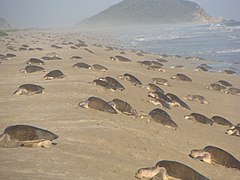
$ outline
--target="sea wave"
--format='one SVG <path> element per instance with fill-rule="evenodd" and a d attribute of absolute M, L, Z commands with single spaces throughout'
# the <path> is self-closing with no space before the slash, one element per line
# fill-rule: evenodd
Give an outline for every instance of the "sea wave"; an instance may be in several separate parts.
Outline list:
<path fill-rule="evenodd" d="M 235 53 L 240 53 L 240 49 L 227 49 L 229 50 L 225 50 L 215 51 L 215 53 L 222 54 Z"/>
<path fill-rule="evenodd" d="M 239 25 L 233 26 L 227 26 L 229 25 L 218 23 L 220 24 L 211 24 L 209 27 L 210 30 L 227 30 L 225 31 L 239 30 L 240 28 L 240 26 Z"/>
<path fill-rule="evenodd" d="M 233 35 L 229 35 L 228 38 L 230 40 L 240 40 L 240 37 L 238 36 Z"/>
<path fill-rule="evenodd" d="M 186 34 L 186 36 L 176 35 L 159 35 L 161 36 L 157 35 L 159 36 L 153 36 L 149 37 L 143 36 L 139 36 L 134 38 L 135 41 L 144 42 L 148 42 L 153 41 L 151 42 L 158 41 L 162 41 L 160 40 L 165 41 L 171 40 L 182 39 L 186 39 L 191 38 L 191 36 L 187 36 Z"/>

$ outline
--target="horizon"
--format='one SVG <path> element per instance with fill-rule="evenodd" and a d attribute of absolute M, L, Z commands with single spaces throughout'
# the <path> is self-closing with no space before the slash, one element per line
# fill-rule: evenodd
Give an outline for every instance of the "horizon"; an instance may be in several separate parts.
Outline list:
<path fill-rule="evenodd" d="M 0 17 L 6 19 L 13 27 L 18 28 L 61 28 L 74 27 L 78 23 L 87 18 L 95 15 L 111 6 L 117 4 L 123 0 L 100 0 L 102 1 L 89 0 L 87 3 L 83 0 L 50 0 L 52 1 L 44 0 L 40 1 L 32 0 L 0 0 Z M 214 0 L 210 1 L 206 0 L 190 0 L 195 2 L 201 6 L 210 16 L 217 18 L 222 17 L 227 20 L 234 19 L 240 22 L 240 13 L 237 8 L 240 7 L 240 0 Z"/>

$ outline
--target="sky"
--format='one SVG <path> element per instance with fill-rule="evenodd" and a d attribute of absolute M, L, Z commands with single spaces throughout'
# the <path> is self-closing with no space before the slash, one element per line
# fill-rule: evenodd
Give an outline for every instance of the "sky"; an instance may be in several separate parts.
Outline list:
<path fill-rule="evenodd" d="M 35 27 L 44 28 L 65 27 L 69 27 L 73 26 L 82 20 L 98 13 L 112 5 L 114 5 L 122 0 L 0 0 L 0 17 L 7 19 L 14 27 L 19 28 L 37 28 Z M 240 21 L 240 13 L 239 9 L 240 5 L 240 0 L 191 0 L 197 3 L 207 11 L 209 15 L 216 17 L 222 17 L 226 19 L 235 19 Z"/>

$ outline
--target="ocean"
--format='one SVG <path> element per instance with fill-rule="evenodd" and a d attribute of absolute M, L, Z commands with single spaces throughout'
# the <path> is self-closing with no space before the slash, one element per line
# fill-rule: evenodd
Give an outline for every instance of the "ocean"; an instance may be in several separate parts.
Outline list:
<path fill-rule="evenodd" d="M 218 23 L 219 24 L 189 25 L 175 25 L 153 26 L 142 27 L 128 28 L 120 31 L 116 34 L 118 38 L 121 42 L 124 42 L 124 46 L 131 49 L 139 50 L 152 53 L 162 53 L 170 55 L 180 55 L 185 57 L 189 56 L 196 57 L 200 57 L 208 60 L 213 63 L 213 67 L 216 71 L 220 71 L 226 69 L 230 69 L 234 70 L 240 75 L 240 23 L 234 23 L 231 24 L 227 23 Z"/>

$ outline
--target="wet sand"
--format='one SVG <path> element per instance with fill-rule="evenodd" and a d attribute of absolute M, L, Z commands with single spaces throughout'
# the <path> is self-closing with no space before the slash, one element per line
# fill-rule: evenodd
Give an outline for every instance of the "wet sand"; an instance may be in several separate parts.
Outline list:
<path fill-rule="evenodd" d="M 210 62 L 203 60 L 197 62 L 170 56 L 164 58 L 169 62 L 164 63 L 166 73 L 148 70 L 146 66 L 141 65 L 136 61 L 147 60 L 153 60 L 161 57 L 160 55 L 146 54 L 139 56 L 127 49 L 124 56 L 133 61 L 128 63 L 112 61 L 108 57 L 118 55 L 123 50 L 106 51 L 104 47 L 93 46 L 87 42 L 88 38 L 92 41 L 91 37 L 68 33 L 37 32 L 36 31 L 11 33 L 10 38 L 15 38 L 15 42 L 9 39 L 1 38 L 0 45 L 2 54 L 12 53 L 18 56 L 7 60 L 1 60 L 0 69 L 1 74 L 0 79 L 0 129 L 1 133 L 8 126 L 16 124 L 25 124 L 40 127 L 58 134 L 57 145 L 49 148 L 0 148 L 0 179 L 75 179 L 88 180 L 97 179 L 102 180 L 111 179 L 126 180 L 135 179 L 134 175 L 136 170 L 143 167 L 154 166 L 159 160 L 172 160 L 186 164 L 211 179 L 238 179 L 240 174 L 236 169 L 229 169 L 219 165 L 211 165 L 192 159 L 188 156 L 191 150 L 202 148 L 208 145 L 216 146 L 226 150 L 240 160 L 240 151 L 239 137 L 224 134 L 228 127 L 215 124 L 210 126 L 186 120 L 183 116 L 195 112 L 201 113 L 210 118 L 215 115 L 223 116 L 234 124 L 239 123 L 239 113 L 240 97 L 206 89 L 206 86 L 219 80 L 226 80 L 238 88 L 240 87 L 240 77 L 236 75 L 227 75 L 215 72 L 198 72 L 193 70 L 197 65 Z M 205 105 L 190 101 L 183 100 L 191 107 L 191 111 L 180 107 L 173 107 L 169 110 L 165 109 L 179 126 L 178 130 L 173 130 L 154 122 L 147 123 L 147 119 L 132 118 L 120 113 L 113 115 L 91 109 L 78 108 L 78 103 L 93 95 L 108 101 L 117 98 L 124 100 L 133 106 L 139 114 L 147 114 L 153 109 L 159 107 L 147 102 L 147 96 L 148 90 L 134 86 L 127 81 L 118 79 L 118 75 L 129 73 L 134 75 L 145 84 L 151 83 L 151 78 L 161 77 L 168 80 L 171 87 L 159 85 L 164 91 L 173 93 L 180 97 L 190 94 L 202 94 L 210 103 Z M 55 52 L 63 59 L 46 61 L 44 67 L 47 71 L 28 74 L 21 73 L 20 70 L 26 66 L 25 62 L 32 57 L 40 58 L 51 52 Z M 95 78 L 110 76 L 116 78 L 123 84 L 126 90 L 113 92 L 91 84 Z M 44 93 L 30 96 L 17 96 L 12 94 L 19 86 L 26 83 L 39 84 L 45 88 Z M 84 62 L 91 65 L 97 63 L 108 67 L 108 72 L 102 72 L 86 69 L 78 69 L 71 66 L 78 62 Z M 59 69 L 67 76 L 63 79 L 49 80 L 42 79 L 48 71 Z M 25 44 L 31 47 L 42 47 L 44 51 L 10 51 L 5 47 L 8 43 L 18 48 Z M 83 48 L 71 49 L 69 42 L 76 44 L 80 38 L 86 41 L 89 48 L 94 54 L 88 52 Z M 192 78 L 192 83 L 173 80 L 169 77 L 178 73 L 182 73 Z M 186 69 L 173 69 L 169 67 L 183 64 Z M 51 48 L 52 43 L 64 47 L 61 49 L 55 49 Z M 81 56 L 83 60 L 71 59 L 72 56 Z"/>

